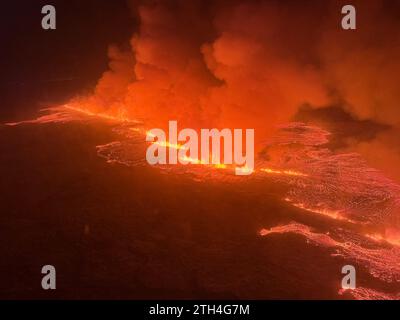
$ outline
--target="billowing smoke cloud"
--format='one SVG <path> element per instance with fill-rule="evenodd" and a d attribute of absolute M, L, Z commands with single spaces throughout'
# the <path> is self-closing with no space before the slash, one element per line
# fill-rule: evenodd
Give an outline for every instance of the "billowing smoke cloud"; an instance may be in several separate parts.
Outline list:
<path fill-rule="evenodd" d="M 355 5 L 357 9 L 357 32 L 349 32 L 327 26 L 324 31 L 319 44 L 319 54 L 322 64 L 322 70 L 326 83 L 332 90 L 337 99 L 342 102 L 342 107 L 359 120 L 371 120 L 387 126 L 386 130 L 377 134 L 371 141 L 359 141 L 355 138 L 350 141 L 348 150 L 360 152 L 370 164 L 384 171 L 387 175 L 400 181 L 400 172 L 398 165 L 400 158 L 399 136 L 400 130 L 400 83 L 398 79 L 400 72 L 400 3 L 395 1 L 355 1 Z M 338 20 L 340 11 L 331 9 L 333 13 L 327 21 Z"/>
<path fill-rule="evenodd" d="M 168 120 L 178 120 L 179 126 L 202 127 L 219 127 L 256 128 L 256 142 L 264 139 L 277 125 L 291 120 L 301 106 L 306 104 L 318 109 L 332 104 L 339 105 L 356 119 L 369 120 L 386 125 L 393 129 L 369 142 L 358 143 L 355 137 L 350 145 L 366 155 L 373 162 L 382 163 L 373 159 L 376 148 L 394 162 L 400 158 L 398 148 L 393 148 L 400 125 L 400 110 L 397 104 L 400 99 L 399 82 L 397 78 L 400 73 L 400 5 L 394 1 L 375 0 L 367 1 L 351 1 L 357 10 L 357 31 L 341 30 L 341 8 L 348 2 L 336 1 L 200 1 L 175 0 L 171 1 L 135 1 L 131 3 L 140 22 L 140 28 L 131 40 L 131 50 L 124 52 L 114 47 L 110 50 L 110 68 L 99 81 L 93 96 L 86 101 L 93 108 L 144 120 L 150 125 L 166 127 Z"/>
<path fill-rule="evenodd" d="M 95 109 L 105 108 L 114 113 L 121 112 L 122 107 L 130 117 L 145 119 L 149 123 L 165 126 L 168 120 L 177 119 L 181 125 L 196 127 L 205 126 L 252 128 L 268 132 L 277 124 L 287 121 L 293 116 L 300 105 L 307 103 L 318 106 L 328 103 L 326 87 L 322 83 L 321 75 L 314 62 L 305 52 L 312 44 L 312 35 L 306 30 L 307 22 L 313 19 L 312 11 L 295 4 L 304 13 L 294 20 L 292 10 L 284 9 L 276 2 L 254 2 L 216 1 L 212 2 L 196 1 L 152 1 L 139 3 L 136 7 L 141 22 L 139 31 L 131 38 L 132 51 L 127 53 L 110 50 L 110 69 L 101 79 L 91 100 Z M 288 35 L 287 41 L 282 41 L 283 35 Z M 292 31 L 290 25 L 294 26 L 296 36 Z"/>

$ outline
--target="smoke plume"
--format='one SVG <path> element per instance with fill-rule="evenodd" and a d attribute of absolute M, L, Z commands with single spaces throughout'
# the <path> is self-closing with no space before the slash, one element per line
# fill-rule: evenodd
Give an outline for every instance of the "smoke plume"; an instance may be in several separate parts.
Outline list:
<path fill-rule="evenodd" d="M 315 109 L 338 105 L 358 121 L 369 120 L 388 127 L 386 131 L 373 136 L 369 141 L 359 141 L 354 137 L 348 141 L 348 147 L 362 153 L 369 160 L 392 176 L 400 178 L 396 164 L 400 156 L 397 140 L 400 127 L 400 90 L 397 78 L 400 73 L 400 4 L 392 0 L 351 1 L 357 11 L 357 30 L 342 30 L 341 25 L 341 8 L 348 2 L 340 1 L 199 1 L 176 0 L 172 1 L 131 1 L 130 5 L 141 25 L 131 39 L 131 50 L 123 51 L 114 46 L 109 49 L 110 67 L 99 81 L 93 95 L 83 100 L 92 109 L 143 120 L 151 126 L 166 127 L 169 120 L 177 120 L 180 127 L 255 128 L 256 142 L 268 137 L 277 125 L 292 120 L 302 105 L 308 105 Z"/>

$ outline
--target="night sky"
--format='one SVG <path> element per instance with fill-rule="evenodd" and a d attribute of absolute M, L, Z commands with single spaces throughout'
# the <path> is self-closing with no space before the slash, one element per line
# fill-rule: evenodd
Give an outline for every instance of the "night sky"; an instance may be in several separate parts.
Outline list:
<path fill-rule="evenodd" d="M 125 0 L 108 1 L 102 0 L 70 0 L 36 1 L 19 0 L 5 2 L 2 6 L 0 24 L 0 32 L 2 41 L 1 56 L 1 67 L 2 73 L 0 85 L 1 96 L 0 119 L 5 120 L 18 119 L 34 113 L 40 107 L 40 103 L 53 103 L 62 102 L 74 95 L 92 89 L 101 75 L 107 68 L 108 61 L 107 49 L 110 44 L 128 45 L 129 39 L 135 28 L 135 21 Z M 47 4 L 55 5 L 57 12 L 57 30 L 42 30 L 41 25 L 41 7 Z"/>

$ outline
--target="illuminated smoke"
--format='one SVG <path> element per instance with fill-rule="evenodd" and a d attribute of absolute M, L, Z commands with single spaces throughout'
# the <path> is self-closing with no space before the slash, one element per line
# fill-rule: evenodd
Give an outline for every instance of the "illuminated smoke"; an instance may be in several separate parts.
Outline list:
<path fill-rule="evenodd" d="M 184 127 L 256 128 L 256 144 L 273 132 L 276 125 L 289 121 L 303 104 L 319 108 L 336 103 L 360 120 L 368 119 L 394 127 L 388 136 L 393 136 L 398 130 L 400 119 L 398 104 L 400 93 L 397 77 L 400 72 L 400 32 L 398 16 L 399 5 L 389 1 L 354 1 L 357 11 L 357 31 L 344 31 L 340 27 L 342 1 L 314 1 L 282 3 L 278 1 L 177 1 L 131 1 L 141 28 L 131 38 L 131 51 L 123 51 L 114 46 L 109 49 L 110 68 L 99 81 L 92 96 L 76 100 L 91 110 L 143 120 L 152 126 L 166 127 L 169 120 L 177 120 Z M 376 164 L 393 177 L 400 178 L 396 163 L 400 156 L 398 148 L 385 136 L 363 145 L 356 139 L 348 142 L 350 146 L 362 152 L 371 163 Z M 383 154 L 390 160 L 384 165 L 378 155 Z"/>
<path fill-rule="evenodd" d="M 110 71 L 106 72 L 100 80 L 92 97 L 83 101 L 88 107 L 97 111 L 104 109 L 115 116 L 122 112 L 135 119 L 144 119 L 147 123 L 164 127 L 169 120 L 176 120 L 185 127 L 220 127 L 255 128 L 261 137 L 272 131 L 276 124 L 288 121 L 296 112 L 299 106 L 305 103 L 320 106 L 328 103 L 327 92 L 315 63 L 300 61 L 296 58 L 304 55 L 303 45 L 298 49 L 299 39 L 291 36 L 284 44 L 280 35 L 289 31 L 288 21 L 292 25 L 292 13 L 274 2 L 242 4 L 234 1 L 215 1 L 205 5 L 202 1 L 143 2 L 136 7 L 141 22 L 139 31 L 131 38 L 132 52 L 123 53 L 113 48 L 110 52 Z M 294 27 L 303 29 L 306 22 L 311 20 L 313 14 L 304 7 L 302 18 L 293 22 Z"/>

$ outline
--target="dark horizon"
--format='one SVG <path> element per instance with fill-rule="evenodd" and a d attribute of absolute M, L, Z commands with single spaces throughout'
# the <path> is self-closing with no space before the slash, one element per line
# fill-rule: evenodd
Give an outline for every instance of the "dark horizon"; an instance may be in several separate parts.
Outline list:
<path fill-rule="evenodd" d="M 107 1 L 103 0 L 55 0 L 50 2 L 58 9 L 57 20 L 57 29 L 54 33 L 50 30 L 45 31 L 41 27 L 41 9 L 48 1 L 41 0 L 35 1 L 18 0 L 3 3 L 2 16 L 0 23 L 0 35 L 3 40 L 1 56 L 2 65 L 1 69 L 3 74 L 0 83 L 2 102 L 0 109 L 0 118 L 3 122 L 19 120 L 36 115 L 37 111 L 48 103 L 62 103 L 77 95 L 91 92 L 95 86 L 97 81 L 108 68 L 108 62 L 107 51 L 110 44 L 129 45 L 129 39 L 135 29 L 137 24 L 129 8 L 126 0 Z"/>

